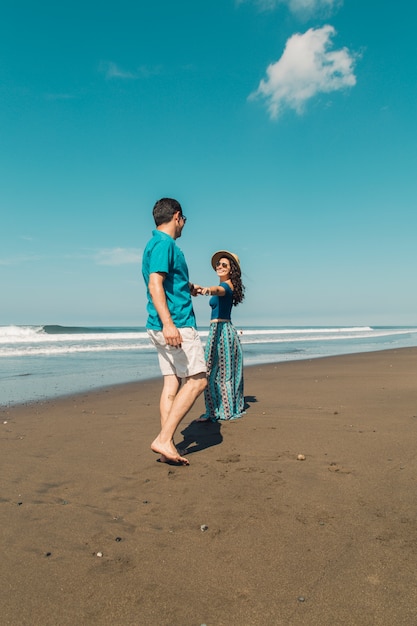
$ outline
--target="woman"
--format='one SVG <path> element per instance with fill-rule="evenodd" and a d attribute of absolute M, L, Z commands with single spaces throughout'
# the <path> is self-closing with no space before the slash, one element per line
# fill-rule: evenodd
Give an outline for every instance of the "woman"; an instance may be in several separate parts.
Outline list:
<path fill-rule="evenodd" d="M 204 287 L 199 288 L 198 292 L 204 295 L 212 296 L 209 302 L 211 309 L 211 322 L 205 351 L 208 385 L 205 391 L 206 412 L 198 421 L 232 420 L 241 417 L 244 413 L 243 378 L 243 353 L 238 335 L 231 321 L 231 309 L 243 301 L 244 297 L 244 286 L 241 280 L 240 260 L 236 254 L 223 250 L 215 253 L 211 261 L 213 268 L 216 272 L 220 282 L 218 286 Z"/>

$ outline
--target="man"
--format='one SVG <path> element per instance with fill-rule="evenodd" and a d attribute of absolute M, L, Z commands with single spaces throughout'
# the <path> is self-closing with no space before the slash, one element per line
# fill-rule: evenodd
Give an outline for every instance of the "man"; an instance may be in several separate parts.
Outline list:
<path fill-rule="evenodd" d="M 196 329 L 196 324 L 191 295 L 197 295 L 197 291 L 189 281 L 188 268 L 183 254 L 174 241 L 181 236 L 186 220 L 180 204 L 172 198 L 163 198 L 154 205 L 153 212 L 156 228 L 143 253 L 142 272 L 147 288 L 148 302 L 147 309 L 148 313 L 147 328 L 150 339 L 158 351 L 159 362 L 164 381 L 160 401 L 161 431 L 151 445 L 151 449 L 155 452 L 161 454 L 161 459 L 185 465 L 189 464 L 188 460 L 180 455 L 174 444 L 174 434 L 179 424 L 207 385 L 206 370 L 203 347 Z"/>

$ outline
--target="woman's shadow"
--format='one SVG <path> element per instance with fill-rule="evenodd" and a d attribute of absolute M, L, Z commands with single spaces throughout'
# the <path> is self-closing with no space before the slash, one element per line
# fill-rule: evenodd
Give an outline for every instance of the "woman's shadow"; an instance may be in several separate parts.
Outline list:
<path fill-rule="evenodd" d="M 204 422 L 193 421 L 181 432 L 184 440 L 176 444 L 177 449 L 181 451 L 181 454 L 189 454 L 203 450 L 222 443 L 223 439 L 220 422 L 202 421 Z M 245 396 L 245 411 L 250 408 L 251 403 L 257 402 L 256 396 Z"/>

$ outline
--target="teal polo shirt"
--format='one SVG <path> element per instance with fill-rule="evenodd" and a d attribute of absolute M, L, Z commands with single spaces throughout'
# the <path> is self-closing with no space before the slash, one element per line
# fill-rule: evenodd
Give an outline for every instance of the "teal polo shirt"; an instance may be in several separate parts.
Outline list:
<path fill-rule="evenodd" d="M 147 308 L 148 316 L 146 327 L 155 330 L 162 330 L 163 326 L 151 299 L 148 286 L 150 274 L 158 272 L 166 274 L 163 284 L 166 296 L 167 303 L 174 325 L 179 328 L 190 327 L 196 327 L 196 323 L 189 286 L 189 278 L 188 269 L 183 252 L 176 244 L 174 239 L 165 233 L 155 229 L 143 253 L 142 266 L 142 273 L 147 289 L 148 304 Z"/>

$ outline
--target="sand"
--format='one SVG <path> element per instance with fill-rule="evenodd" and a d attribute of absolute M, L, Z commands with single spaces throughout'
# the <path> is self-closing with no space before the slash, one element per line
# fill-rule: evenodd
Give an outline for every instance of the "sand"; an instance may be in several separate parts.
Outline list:
<path fill-rule="evenodd" d="M 246 415 L 238 421 L 218 424 L 196 424 L 191 422 L 204 411 L 201 397 L 180 426 L 176 442 L 188 447 L 189 468 L 159 463 L 148 447 L 158 430 L 158 405 L 161 380 L 124 385 L 70 397 L 0 410 L 0 517 L 1 539 L 0 580 L 0 625 L 4 625 L 221 626 L 335 626 L 417 625 L 417 349 L 393 350 L 252 367 L 245 370 Z"/>

